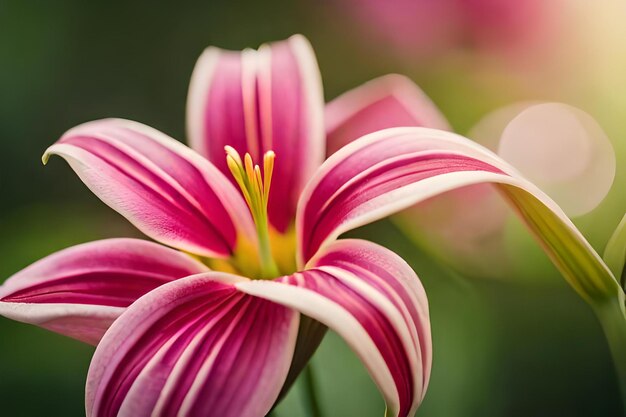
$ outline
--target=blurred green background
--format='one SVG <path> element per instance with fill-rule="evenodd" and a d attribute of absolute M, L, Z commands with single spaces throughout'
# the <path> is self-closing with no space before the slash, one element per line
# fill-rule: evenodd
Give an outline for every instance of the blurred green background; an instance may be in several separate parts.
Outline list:
<path fill-rule="evenodd" d="M 576 221 L 599 252 L 624 212 L 623 174 L 619 161 L 623 161 L 626 105 L 623 74 L 624 51 L 615 48 L 625 40 L 609 33 L 610 44 L 595 40 L 594 48 L 575 43 L 598 38 L 598 26 L 579 26 L 566 45 L 582 54 L 571 61 L 578 64 L 560 72 L 539 62 L 530 72 L 515 72 L 469 49 L 449 54 L 419 55 L 410 49 L 398 54 L 364 24 L 330 1 L 207 1 L 157 5 L 153 2 L 81 1 L 32 2 L 0 0 L 0 281 L 48 253 L 79 243 L 112 236 L 138 236 L 131 226 L 97 200 L 61 160 L 53 160 L 44 170 L 39 157 L 69 127 L 93 119 L 114 116 L 138 120 L 184 141 L 184 113 L 188 81 L 196 59 L 208 44 L 237 50 L 302 32 L 316 49 L 327 100 L 374 77 L 391 72 L 408 74 L 433 98 L 459 132 L 464 132 L 485 113 L 508 102 L 525 99 L 560 100 L 579 106 L 596 117 L 612 139 L 618 155 L 618 172 L 613 190 L 602 207 Z M 352 233 L 376 241 L 399 252 L 421 276 L 430 300 L 434 343 L 434 365 L 430 388 L 417 416 L 620 416 L 622 410 L 608 348 L 591 310 L 567 286 L 530 239 L 524 243 L 533 276 L 521 281 L 466 279 L 431 261 L 389 222 L 381 222 Z M 0 318 L 0 400 L 2 416 L 83 416 L 84 382 L 93 348 L 40 329 Z M 384 406 L 381 398 L 358 359 L 335 334 L 330 333 L 314 358 L 324 416 L 383 416 Z M 303 415 L 298 385 L 275 412 L 280 417 Z M 601 45 L 613 61 L 583 55 Z M 612 23 L 608 22 L 602 28 L 610 32 Z M 581 70 L 580 61 L 590 64 Z"/>

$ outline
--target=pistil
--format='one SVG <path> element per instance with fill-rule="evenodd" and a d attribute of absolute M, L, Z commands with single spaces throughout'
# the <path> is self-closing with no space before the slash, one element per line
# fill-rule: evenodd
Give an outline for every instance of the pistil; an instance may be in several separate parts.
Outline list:
<path fill-rule="evenodd" d="M 239 186 L 255 222 L 258 240 L 259 259 L 262 278 L 272 278 L 279 275 L 279 270 L 272 255 L 268 225 L 268 217 L 267 212 L 270 188 L 275 158 L 275 154 L 272 150 L 265 153 L 263 159 L 263 174 L 259 165 L 253 163 L 252 158 L 249 153 L 245 153 L 243 161 L 237 151 L 229 146 L 225 146 L 227 164 L 231 173 Z"/>

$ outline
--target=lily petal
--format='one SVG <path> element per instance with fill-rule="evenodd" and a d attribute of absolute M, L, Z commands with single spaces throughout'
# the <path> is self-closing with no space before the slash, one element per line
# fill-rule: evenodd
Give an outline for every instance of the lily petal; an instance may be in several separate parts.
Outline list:
<path fill-rule="evenodd" d="M 95 345 L 114 320 L 136 299 L 155 288 L 170 281 L 208 270 L 203 264 L 180 252 L 149 241 L 122 238 L 97 241 L 68 248 L 40 260 L 9 278 L 0 288 L 0 314 L 12 319 L 36 325 Z"/>
<path fill-rule="evenodd" d="M 415 83 L 405 76 L 394 74 L 390 74 L 370 81 L 352 90 L 345 93 L 327 104 L 325 112 L 327 143 L 327 155 L 331 155 L 344 146 L 363 135 L 391 127 L 416 126 L 430 127 L 445 130 L 452 130 L 445 117 L 431 100 Z"/>
<path fill-rule="evenodd" d="M 234 284 L 239 290 L 292 308 L 324 324 L 341 335 L 362 360 L 387 402 L 387 415 L 398 416 L 412 416 L 423 398 L 428 384 L 432 359 L 431 338 L 427 300 L 423 287 L 412 269 L 399 257 L 389 250 L 370 242 L 358 240 L 341 240 L 331 244 L 308 264 L 308 270 L 274 281 L 244 281 Z"/>
<path fill-rule="evenodd" d="M 307 185 L 299 204 L 297 219 L 300 263 L 308 260 L 325 244 L 337 238 L 341 233 L 385 217 L 444 192 L 473 184 L 494 183 L 515 208 L 568 281 L 586 301 L 618 297 L 623 300 L 624 294 L 616 280 L 602 260 L 557 204 L 505 162 L 491 152 L 461 136 L 445 131 L 416 127 L 388 129 L 368 135 L 346 146 L 329 158 Z"/>
<path fill-rule="evenodd" d="M 394 218 L 408 237 L 438 258 L 467 275 L 492 276 L 508 276 L 502 241 L 502 230 L 508 214 L 507 206 L 490 185 L 478 184 L 449 192 L 403 212 Z M 403 75 L 391 74 L 371 81 L 342 95 L 326 106 L 327 154 L 331 155 L 340 148 L 366 134 L 392 127 L 419 126 L 452 131 L 445 117 L 430 99 L 413 81 Z M 471 202 L 471 207 L 462 203 Z"/>
<path fill-rule="evenodd" d="M 235 188 L 216 168 L 198 154 L 163 133 L 136 122 L 116 119 L 108 119 L 83 124 L 69 131 L 43 155 L 44 163 L 53 153 L 66 159 L 82 180 L 101 200 L 124 216 L 140 230 L 150 237 L 163 243 L 198 255 L 220 257 L 228 256 L 236 245 L 238 231 L 247 236 L 253 242 L 255 238 L 254 226 L 247 207 Z"/>
<path fill-rule="evenodd" d="M 219 169 L 230 177 L 224 153 L 224 145 L 232 146 L 241 154 L 249 152 L 255 161 L 261 160 L 264 152 L 272 149 L 277 156 L 272 185 L 272 195 L 280 195 L 280 199 L 270 199 L 268 211 L 270 223 L 282 233 L 292 224 L 299 194 L 307 181 L 324 159 L 323 95 L 320 75 L 312 48 L 304 37 L 296 35 L 284 41 L 261 46 L 258 51 L 248 50 L 239 53 L 210 47 L 200 57 L 192 75 L 187 106 L 187 123 L 190 145 L 214 163 Z"/>
<path fill-rule="evenodd" d="M 211 272 L 181 279 L 158 288 L 138 300 L 113 324 L 96 349 L 88 374 L 86 390 L 86 408 L 88 417 L 143 416 L 189 416 L 212 415 L 239 417 L 262 417 L 272 408 L 286 376 L 295 344 L 299 315 L 285 307 L 241 293 L 234 286 L 248 279 L 232 275 Z"/>

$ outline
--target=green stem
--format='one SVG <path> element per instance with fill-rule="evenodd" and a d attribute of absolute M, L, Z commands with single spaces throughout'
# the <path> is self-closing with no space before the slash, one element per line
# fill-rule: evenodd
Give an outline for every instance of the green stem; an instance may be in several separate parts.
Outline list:
<path fill-rule="evenodd" d="M 308 417 L 321 417 L 322 415 L 319 403 L 319 400 L 316 389 L 316 385 L 314 371 L 310 362 L 303 371 L 303 375 L 304 399 L 306 411 L 308 412 Z"/>
<path fill-rule="evenodd" d="M 605 334 L 613 358 L 614 366 L 616 370 L 623 404 L 626 411 L 626 317 L 622 301 L 611 301 L 595 306 L 595 309 Z"/>

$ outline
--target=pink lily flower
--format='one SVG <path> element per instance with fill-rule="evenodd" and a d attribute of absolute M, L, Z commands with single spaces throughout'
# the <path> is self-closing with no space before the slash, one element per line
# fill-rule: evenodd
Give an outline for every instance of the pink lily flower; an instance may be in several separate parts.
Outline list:
<path fill-rule="evenodd" d="M 37 325 L 97 345 L 87 378 L 86 407 L 88 417 L 167 415 L 264 416 L 292 383 L 315 350 L 327 326 L 343 337 L 363 362 L 386 400 L 388 416 L 413 416 L 428 387 L 432 359 L 431 336 L 426 295 L 414 271 L 394 253 L 372 242 L 339 238 L 342 233 L 397 212 L 446 191 L 473 184 L 495 183 L 528 223 L 573 287 L 588 301 L 623 299 L 623 292 L 604 263 L 554 202 L 493 153 L 465 138 L 446 131 L 420 127 L 395 128 L 372 133 L 345 145 L 324 162 L 326 129 L 331 150 L 340 141 L 338 132 L 354 132 L 376 113 L 400 115 L 396 96 L 370 102 L 370 113 L 362 107 L 333 111 L 329 105 L 326 115 L 340 114 L 341 121 L 323 125 L 324 107 L 320 77 L 310 45 L 300 36 L 239 53 L 210 48 L 201 56 L 192 77 L 188 105 L 188 128 L 192 149 L 145 125 L 123 120 L 104 120 L 83 124 L 67 132 L 43 156 L 60 155 L 97 196 L 157 243 L 133 239 L 112 239 L 80 245 L 49 256 L 11 277 L 0 289 L 0 315 Z M 420 117 L 426 124 L 443 123 L 422 96 Z"/>

